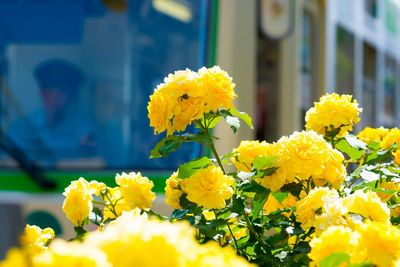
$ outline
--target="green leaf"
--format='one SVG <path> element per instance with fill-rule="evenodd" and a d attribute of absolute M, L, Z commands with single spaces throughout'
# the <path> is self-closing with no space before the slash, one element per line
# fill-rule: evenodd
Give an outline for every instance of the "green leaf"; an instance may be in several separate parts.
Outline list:
<path fill-rule="evenodd" d="M 229 110 L 232 115 L 239 118 L 245 122 L 251 129 L 253 129 L 253 125 L 252 118 L 247 113 L 238 111 L 236 108 L 230 108 Z"/>
<path fill-rule="evenodd" d="M 364 151 L 359 149 L 359 148 L 351 146 L 347 140 L 346 138 L 342 138 L 335 146 L 335 148 L 346 154 L 353 160 L 358 160 L 363 156 L 364 152 Z"/>
<path fill-rule="evenodd" d="M 219 112 L 215 113 L 214 112 L 210 112 L 205 114 L 204 114 L 203 118 L 201 118 L 202 125 L 208 126 L 206 127 L 209 129 L 211 129 L 215 127 L 221 119 L 222 117 Z"/>
<path fill-rule="evenodd" d="M 276 200 L 280 203 L 281 203 L 287 198 L 288 194 L 288 192 L 271 192 L 271 193 Z"/>
<path fill-rule="evenodd" d="M 357 138 L 356 136 L 349 134 L 345 136 L 345 138 L 349 145 L 355 148 L 360 149 L 366 150 L 367 149 L 367 145 L 362 141 Z"/>
<path fill-rule="evenodd" d="M 366 171 L 365 169 L 361 171 L 360 176 L 366 181 L 370 182 L 374 181 L 379 180 L 380 176 L 380 175 L 374 172 L 367 170 Z"/>
<path fill-rule="evenodd" d="M 154 158 L 165 157 L 171 152 L 175 151 L 181 144 L 181 137 L 179 136 L 171 135 L 164 138 L 160 141 L 157 144 L 151 152 L 151 154 L 150 158 Z"/>
<path fill-rule="evenodd" d="M 320 267 L 334 267 L 338 266 L 342 263 L 344 262 L 348 262 L 350 258 L 348 254 L 344 253 L 334 253 L 326 257 L 322 260 L 320 262 Z"/>
<path fill-rule="evenodd" d="M 212 160 L 210 158 L 206 157 L 202 157 L 202 158 L 197 159 L 181 165 L 178 170 L 178 178 L 182 178 L 183 179 L 188 178 L 194 174 L 194 173 L 200 169 L 202 169 L 212 164 Z"/>
<path fill-rule="evenodd" d="M 240 124 L 239 118 L 233 116 L 229 116 L 229 115 L 224 117 L 225 121 L 230 125 L 232 130 L 234 131 L 232 132 L 236 132 L 238 128 L 239 130 Z"/>
<path fill-rule="evenodd" d="M 256 169 L 261 170 L 273 167 L 276 161 L 277 157 L 275 156 L 258 156 L 253 162 L 253 167 Z"/>

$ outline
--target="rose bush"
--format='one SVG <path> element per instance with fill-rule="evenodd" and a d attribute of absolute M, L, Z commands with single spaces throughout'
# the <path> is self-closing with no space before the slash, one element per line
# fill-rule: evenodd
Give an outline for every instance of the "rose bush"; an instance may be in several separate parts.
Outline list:
<path fill-rule="evenodd" d="M 227 155 L 219 155 L 215 149 L 212 129 L 224 119 L 235 133 L 242 121 L 252 128 L 252 120 L 248 115 L 235 109 L 233 101 L 236 97 L 232 78 L 218 67 L 203 68 L 196 72 L 190 70 L 178 71 L 166 77 L 164 82 L 156 88 L 148 104 L 150 124 L 156 134 L 167 133 L 151 152 L 151 158 L 164 157 L 178 149 L 184 142 L 197 142 L 210 149 L 212 157 L 205 156 L 181 165 L 166 181 L 165 202 L 175 210 L 167 218 L 150 210 L 155 194 L 151 191 L 153 182 L 139 173 L 116 174 L 116 187 L 109 187 L 105 184 L 80 178 L 65 189 L 63 211 L 75 227 L 76 237 L 70 242 L 55 239 L 52 231 L 27 225 L 20 249 L 11 249 L 0 266 L 241 266 L 257 265 L 264 266 L 400 266 L 400 166 L 400 129 L 365 128 L 357 136 L 351 133 L 356 123 L 360 121 L 361 109 L 351 95 L 325 94 L 306 114 L 306 131 L 295 132 L 272 143 L 245 139 Z M 96 225 L 97 230 L 89 231 L 88 224 Z"/>

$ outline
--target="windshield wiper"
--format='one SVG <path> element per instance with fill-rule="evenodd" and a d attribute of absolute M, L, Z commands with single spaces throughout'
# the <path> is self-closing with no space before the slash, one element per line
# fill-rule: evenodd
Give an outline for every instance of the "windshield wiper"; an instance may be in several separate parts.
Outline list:
<path fill-rule="evenodd" d="M 23 150 L 10 138 L 0 129 L 0 148 L 9 154 L 18 164 L 21 169 L 26 172 L 29 176 L 37 185 L 43 189 L 53 189 L 56 187 L 56 183 L 50 180 L 45 176 L 43 171 L 41 167 L 34 162 L 27 156 L 25 151 Z"/>

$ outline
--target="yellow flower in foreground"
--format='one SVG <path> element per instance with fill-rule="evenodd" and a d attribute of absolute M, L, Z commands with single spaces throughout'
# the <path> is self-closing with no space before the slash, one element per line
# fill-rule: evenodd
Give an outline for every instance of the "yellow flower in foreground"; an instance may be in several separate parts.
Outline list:
<path fill-rule="evenodd" d="M 190 177 L 182 181 L 183 185 L 183 189 L 187 194 L 187 199 L 207 209 L 211 209 L 215 208 L 220 209 L 225 207 L 226 203 L 225 201 L 231 198 L 233 194 L 233 190 L 232 186 L 234 183 L 233 177 L 224 174 L 220 168 L 213 165 L 207 167 L 196 172 Z"/>
<path fill-rule="evenodd" d="M 232 82 L 232 78 L 223 70 L 219 66 L 215 66 L 208 69 L 204 67 L 198 70 L 199 78 L 199 83 L 201 88 L 205 88 L 207 92 L 205 100 L 206 105 L 204 112 L 215 111 L 221 108 L 225 108 L 227 109 L 233 107 L 233 101 L 237 96 L 234 91 L 235 84 Z"/>
<path fill-rule="evenodd" d="M 22 246 L 27 248 L 29 252 L 33 254 L 37 254 L 46 250 L 47 248 L 48 243 L 53 239 L 55 235 L 54 230 L 50 228 L 46 228 L 42 230 L 39 226 L 31 225 L 27 224 L 22 235 L 21 234 L 20 241 Z"/>
<path fill-rule="evenodd" d="M 174 172 L 166 181 L 165 194 L 165 202 L 170 206 L 175 209 L 180 209 L 181 207 L 179 201 L 180 198 L 183 193 L 181 189 L 180 188 L 180 179 L 177 178 L 178 173 Z"/>
<path fill-rule="evenodd" d="M 0 260 L 0 267 L 31 267 L 31 265 L 29 261 L 28 260 L 28 256 L 23 249 L 11 248 L 7 253 L 5 258 L 4 260 Z"/>
<path fill-rule="evenodd" d="M 386 204 L 382 202 L 378 195 L 374 192 L 369 191 L 365 193 L 361 190 L 357 190 L 351 195 L 347 197 L 343 200 L 343 205 L 347 207 L 348 211 L 353 214 L 357 214 L 362 216 L 365 219 L 382 222 L 389 222 L 390 216 L 390 211 Z"/>
<path fill-rule="evenodd" d="M 339 95 L 335 93 L 327 94 L 321 97 L 319 101 L 314 103 L 314 107 L 307 111 L 305 119 L 306 121 L 306 130 L 313 130 L 322 135 L 326 135 L 328 131 L 332 131 L 331 126 L 335 129 L 340 129 L 338 136 L 343 136 L 353 129 L 353 126 L 361 120 L 359 115 L 362 109 L 358 107 L 357 101 L 352 99 L 352 95 Z"/>
<path fill-rule="evenodd" d="M 181 267 L 188 266 L 209 266 L 211 258 L 212 256 L 212 266 L 237 266 L 250 266 L 242 259 L 234 254 L 231 248 L 222 248 L 217 245 L 200 245 L 194 240 L 195 233 L 195 229 L 185 222 L 178 222 L 174 223 L 164 222 L 153 219 L 149 219 L 144 216 L 139 216 L 133 212 L 125 212 L 113 222 L 103 231 L 98 231 L 89 235 L 84 242 L 85 245 L 99 248 L 106 254 L 109 261 L 113 266 L 123 267 L 138 266 L 168 266 L 173 267 L 177 266 Z"/>
<path fill-rule="evenodd" d="M 83 178 L 79 178 L 79 180 L 73 181 L 65 190 L 63 194 L 66 197 L 63 203 L 62 209 L 66 215 L 67 219 L 71 221 L 75 226 L 82 226 L 83 222 L 89 215 L 93 208 L 92 203 L 93 199 L 89 185 L 89 183 Z"/>
<path fill-rule="evenodd" d="M 380 145 L 382 149 L 387 149 L 391 146 L 395 144 L 400 145 L 400 130 L 397 128 L 391 128 L 389 132 L 383 139 Z"/>
<path fill-rule="evenodd" d="M 377 222 L 370 222 L 360 225 L 358 229 L 357 229 L 361 236 L 360 240 L 360 244 L 362 248 L 366 249 L 367 257 L 374 264 L 379 267 L 387 267 L 394 266 L 396 260 L 400 259 L 400 230 L 394 226 L 390 224 L 383 223 Z"/>
<path fill-rule="evenodd" d="M 112 267 L 107 260 L 106 255 L 101 251 L 99 249 L 76 242 L 68 242 L 58 239 L 56 239 L 45 253 L 41 254 L 33 259 L 34 262 L 33 267 L 53 267 L 55 266 L 60 267 Z"/>
<path fill-rule="evenodd" d="M 378 128 L 374 128 L 366 127 L 365 129 L 360 132 L 357 136 L 358 138 L 368 144 L 374 142 L 381 142 L 389 132 L 389 129 L 384 128 L 382 127 Z"/>
<path fill-rule="evenodd" d="M 326 212 L 327 204 L 332 203 L 339 200 L 339 196 L 337 191 L 324 187 L 319 188 L 315 188 L 309 192 L 309 194 L 304 198 L 297 202 L 296 218 L 299 223 L 300 221 L 302 229 L 307 230 L 314 226 L 316 216 Z"/>
<path fill-rule="evenodd" d="M 310 243 L 311 251 L 308 255 L 312 261 L 315 266 L 319 266 L 320 262 L 324 259 L 332 254 L 337 253 L 346 253 L 350 258 L 350 262 L 353 263 L 361 262 L 363 259 L 363 255 L 360 249 L 359 243 L 360 237 L 357 232 L 353 232 L 350 228 L 342 226 L 331 226 L 326 230 L 318 237 L 313 238 Z"/>
<path fill-rule="evenodd" d="M 154 185 L 147 177 L 143 177 L 140 172 L 136 173 L 132 172 L 128 174 L 124 173 L 116 175 L 115 180 L 120 187 L 121 195 L 126 205 L 128 205 L 130 209 L 138 208 L 142 209 L 146 209 L 151 208 L 153 200 L 155 199 L 155 193 L 151 191 Z"/>

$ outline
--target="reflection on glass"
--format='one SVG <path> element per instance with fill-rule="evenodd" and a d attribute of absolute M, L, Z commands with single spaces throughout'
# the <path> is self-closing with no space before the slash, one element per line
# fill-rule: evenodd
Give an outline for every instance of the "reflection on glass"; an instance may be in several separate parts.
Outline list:
<path fill-rule="evenodd" d="M 336 36 L 337 36 L 336 61 L 336 69 L 335 71 L 336 75 L 335 88 L 338 93 L 343 94 L 353 94 L 354 80 L 354 36 L 350 33 L 341 27 L 337 27 L 337 31 Z"/>
<path fill-rule="evenodd" d="M 147 103 L 150 95 L 166 74 L 178 69 L 190 68 L 195 70 L 206 64 L 207 34 L 209 0 L 193 1 L 185 0 L 173 1 L 167 6 L 151 0 L 136 0 L 117 7 L 108 2 L 96 1 L 96 10 L 87 8 L 81 30 L 81 38 L 77 40 L 77 34 L 71 35 L 75 38 L 61 42 L 59 36 L 52 38 L 53 30 L 47 33 L 45 28 L 41 33 L 45 37 L 41 40 L 35 37 L 34 43 L 5 40 L 0 39 L 0 43 L 7 43 L 6 50 L 0 52 L 0 61 L 4 55 L 6 68 L 0 68 L 0 81 L 4 81 L 1 92 L 2 113 L 0 118 L 3 144 L 9 139 L 33 161 L 47 168 L 119 168 L 160 170 L 161 169 L 174 169 L 181 163 L 201 154 L 201 146 L 186 144 L 183 148 L 166 159 L 148 160 L 150 151 L 163 136 L 154 136 L 147 117 Z M 0 165 L 7 165 L 8 156 L 2 153 Z"/>
<path fill-rule="evenodd" d="M 396 83 L 396 61 L 392 57 L 386 56 L 385 60 L 384 79 L 384 104 L 383 121 L 383 125 L 386 127 L 391 128 L 395 126 L 395 101 L 396 97 L 395 93 Z"/>
<path fill-rule="evenodd" d="M 256 138 L 259 140 L 275 141 L 277 137 L 278 116 L 276 116 L 278 108 L 279 99 L 278 98 L 278 79 L 279 75 L 278 70 L 279 66 L 278 65 L 279 42 L 268 38 L 261 34 L 258 37 L 257 72 L 256 108 Z"/>
<path fill-rule="evenodd" d="M 301 58 L 301 100 L 301 107 L 302 111 L 301 118 L 302 122 L 301 125 L 305 125 L 303 121 L 307 110 L 312 107 L 315 100 L 317 94 L 316 89 L 316 60 L 315 55 L 317 55 L 315 42 L 317 41 L 315 36 L 316 32 L 315 24 L 311 13 L 305 10 L 303 14 L 302 27 L 302 35 Z"/>
<path fill-rule="evenodd" d="M 363 79 L 362 96 L 361 107 L 364 108 L 362 113 L 361 128 L 363 128 L 367 126 L 374 127 L 376 122 L 375 117 L 375 108 L 376 86 L 376 49 L 369 45 L 364 42 L 363 49 Z"/>

